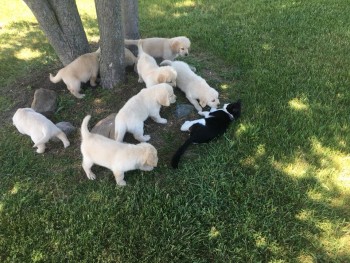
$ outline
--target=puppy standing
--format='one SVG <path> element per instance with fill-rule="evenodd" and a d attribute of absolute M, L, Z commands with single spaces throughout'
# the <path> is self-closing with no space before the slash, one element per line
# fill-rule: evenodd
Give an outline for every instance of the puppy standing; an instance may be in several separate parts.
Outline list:
<path fill-rule="evenodd" d="M 191 69 L 187 63 L 180 61 L 173 61 L 165 60 L 159 65 L 170 65 L 176 70 L 177 74 L 177 87 L 181 89 L 185 93 L 186 97 L 194 106 L 197 111 L 201 112 L 203 107 L 208 106 L 212 108 L 217 108 L 220 103 L 218 98 L 219 94 L 215 89 L 211 88 L 203 78 L 195 74 Z"/>
<path fill-rule="evenodd" d="M 135 139 L 141 142 L 149 141 L 150 137 L 149 135 L 144 135 L 144 121 L 150 116 L 155 122 L 164 124 L 168 121 L 160 116 L 160 110 L 161 106 L 168 106 L 176 101 L 176 97 L 174 94 L 173 89 L 170 85 L 163 83 L 164 84 L 159 84 L 149 88 L 143 89 L 137 94 L 128 100 L 124 106 L 120 110 L 117 114 L 115 120 L 115 139 L 120 142 L 122 142 L 126 132 L 132 133 Z"/>
<path fill-rule="evenodd" d="M 124 179 L 124 173 L 128 171 L 138 169 L 146 171 L 150 171 L 157 166 L 158 159 L 157 155 L 157 151 L 150 143 L 140 143 L 136 145 L 117 142 L 98 134 L 90 133 L 88 129 L 88 123 L 91 117 L 90 114 L 84 118 L 81 127 L 81 133 L 82 137 L 81 150 L 83 157 L 83 161 L 82 166 L 87 176 L 90 180 L 94 180 L 96 178 L 95 174 L 91 171 L 91 167 L 95 164 L 105 167 L 112 170 L 117 184 L 121 186 L 127 185 Z"/>
<path fill-rule="evenodd" d="M 98 73 L 99 69 L 100 47 L 96 52 L 88 53 L 80 56 L 72 62 L 65 67 L 58 71 L 57 75 L 54 77 L 50 72 L 50 82 L 57 83 L 62 80 L 66 84 L 69 91 L 76 97 L 80 99 L 86 95 L 84 94 L 80 94 L 80 90 L 81 82 L 86 82 L 90 80 L 90 86 L 96 86 L 96 80 Z"/>
<path fill-rule="evenodd" d="M 57 126 L 44 116 L 30 108 L 19 108 L 16 112 L 13 117 L 13 123 L 21 134 L 29 135 L 34 143 L 33 147 L 37 147 L 37 153 L 43 153 L 46 147 L 45 145 L 52 137 L 56 137 L 62 141 L 66 149 L 70 144 L 64 132 L 61 131 Z"/>
<path fill-rule="evenodd" d="M 165 60 L 174 60 L 178 56 L 188 56 L 191 43 L 189 39 L 183 36 L 171 38 L 150 38 L 142 39 L 142 45 L 144 52 L 145 52 L 154 58 L 161 58 Z M 125 45 L 138 45 L 138 40 L 129 40 L 127 39 L 124 41 Z"/>
<path fill-rule="evenodd" d="M 174 87 L 176 85 L 176 81 L 177 73 L 172 67 L 168 66 L 163 67 L 159 67 L 156 61 L 153 57 L 148 54 L 144 52 L 142 46 L 143 40 L 140 40 L 138 46 L 139 50 L 137 66 L 137 70 L 139 75 L 139 82 L 145 82 L 147 88 L 160 83 L 167 83 Z"/>

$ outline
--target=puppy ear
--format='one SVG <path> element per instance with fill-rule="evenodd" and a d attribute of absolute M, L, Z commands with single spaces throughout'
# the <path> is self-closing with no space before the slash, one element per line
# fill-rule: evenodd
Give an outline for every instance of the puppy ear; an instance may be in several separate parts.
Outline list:
<path fill-rule="evenodd" d="M 164 73 L 160 73 L 157 78 L 158 83 L 165 83 L 166 81 L 166 75 Z"/>
<path fill-rule="evenodd" d="M 207 105 L 207 101 L 202 99 L 200 99 L 199 103 L 202 108 L 203 108 Z"/>
<path fill-rule="evenodd" d="M 176 40 L 173 40 L 170 45 L 172 50 L 176 52 L 178 52 L 180 47 L 178 46 L 180 46 L 180 42 Z"/>
<path fill-rule="evenodd" d="M 164 93 L 162 90 L 162 92 L 158 94 L 158 103 L 162 105 L 163 106 L 170 106 L 170 101 L 169 97 L 168 92 L 167 93 L 165 87 L 164 89 Z"/>

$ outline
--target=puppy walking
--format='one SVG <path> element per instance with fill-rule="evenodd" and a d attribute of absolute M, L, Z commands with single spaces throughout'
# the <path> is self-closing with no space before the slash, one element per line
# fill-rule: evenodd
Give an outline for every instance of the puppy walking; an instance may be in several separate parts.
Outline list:
<path fill-rule="evenodd" d="M 159 65 L 172 66 L 176 70 L 177 74 L 177 78 L 176 83 L 177 83 L 177 87 L 185 93 L 186 97 L 193 105 L 198 112 L 201 112 L 203 107 L 208 106 L 212 108 L 216 108 L 220 103 L 218 98 L 219 94 L 216 90 L 209 86 L 205 80 L 201 77 L 195 74 L 191 69 L 187 63 L 180 61 L 175 61 L 165 60 Z"/>
<path fill-rule="evenodd" d="M 132 133 L 135 139 L 141 142 L 149 141 L 150 137 L 149 135 L 144 135 L 144 121 L 150 116 L 156 123 L 166 124 L 168 121 L 160 116 L 160 112 L 161 106 L 170 106 L 171 103 L 175 103 L 176 97 L 174 94 L 173 89 L 170 85 L 163 83 L 164 84 L 159 84 L 152 87 L 143 89 L 137 94 L 128 100 L 124 106 L 120 110 L 117 114 L 115 120 L 115 139 L 120 142 L 122 142 L 126 132 Z"/>
<path fill-rule="evenodd" d="M 99 69 L 100 47 L 96 52 L 88 53 L 80 56 L 72 62 L 65 67 L 58 71 L 55 77 L 50 72 L 50 82 L 57 83 L 62 80 L 67 85 L 67 89 L 77 98 L 81 99 L 86 95 L 80 93 L 81 82 L 86 82 L 90 79 L 90 86 L 96 86 L 96 81 Z"/>
<path fill-rule="evenodd" d="M 84 119 L 81 126 L 81 135 L 82 137 L 81 150 L 83 157 L 82 166 L 89 180 L 94 180 L 97 176 L 91 171 L 91 167 L 95 164 L 102 166 L 111 170 L 113 173 L 117 184 L 121 186 L 125 186 L 124 173 L 131 170 L 139 169 L 145 171 L 150 171 L 157 166 L 158 159 L 157 155 L 157 151 L 150 143 L 140 143 L 136 145 L 117 142 L 98 134 L 90 133 L 88 129 L 88 123 L 91 117 L 89 114 Z"/>
<path fill-rule="evenodd" d="M 147 88 L 148 88 L 160 83 L 167 83 L 174 87 L 176 86 L 176 81 L 177 73 L 172 67 L 168 66 L 163 67 L 159 67 L 156 61 L 153 57 L 148 54 L 144 52 L 142 46 L 143 40 L 140 40 L 138 45 L 139 51 L 137 65 L 137 69 L 139 77 L 139 83 L 145 82 Z"/>
<path fill-rule="evenodd" d="M 57 126 L 44 116 L 30 108 L 19 108 L 16 112 L 13 117 L 13 123 L 17 129 L 21 134 L 29 135 L 34 143 L 33 147 L 37 147 L 37 153 L 45 153 L 46 144 L 52 137 L 56 137 L 61 140 L 65 148 L 69 146 L 70 144 L 64 132 L 60 130 Z"/>
<path fill-rule="evenodd" d="M 144 52 L 145 52 L 154 58 L 160 58 L 164 60 L 173 60 L 179 56 L 188 56 L 191 43 L 189 39 L 183 36 L 171 38 L 148 38 L 142 39 L 142 45 Z M 138 45 L 139 40 L 129 40 L 127 39 L 124 41 L 125 45 Z"/>

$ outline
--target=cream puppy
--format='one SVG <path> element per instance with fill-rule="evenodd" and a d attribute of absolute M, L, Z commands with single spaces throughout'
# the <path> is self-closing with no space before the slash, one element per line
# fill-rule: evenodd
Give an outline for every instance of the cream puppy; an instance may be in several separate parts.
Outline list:
<path fill-rule="evenodd" d="M 61 131 L 57 126 L 44 116 L 30 108 L 19 108 L 16 112 L 13 117 L 13 123 L 17 129 L 21 134 L 29 135 L 34 143 L 33 147 L 37 147 L 37 153 L 43 153 L 46 147 L 45 145 L 52 137 L 56 137 L 62 141 L 66 149 L 70 144 L 64 132 Z"/>
<path fill-rule="evenodd" d="M 180 61 L 173 61 L 165 60 L 159 65 L 170 65 L 176 70 L 177 74 L 177 87 L 183 91 L 188 99 L 199 113 L 202 112 L 202 107 L 203 109 L 207 105 L 212 108 L 217 108 L 220 103 L 218 98 L 219 94 L 215 89 L 211 88 L 203 78 L 195 74 L 191 69 L 187 63 Z"/>
<path fill-rule="evenodd" d="M 124 47 L 125 53 L 125 66 L 131 66 L 135 65 L 136 61 L 137 63 L 137 59 L 134 55 L 129 49 L 125 48 Z"/>
<path fill-rule="evenodd" d="M 50 73 L 50 82 L 57 83 L 62 80 L 66 84 L 68 89 L 75 97 L 80 99 L 84 97 L 84 94 L 80 94 L 80 90 L 81 82 L 86 82 L 90 80 L 90 86 L 96 86 L 96 79 L 99 71 L 99 67 L 100 47 L 96 52 L 88 53 L 80 56 L 72 62 L 60 70 L 55 77 Z"/>
<path fill-rule="evenodd" d="M 140 143 L 136 145 L 117 142 L 98 134 L 90 133 L 88 129 L 88 123 L 91 117 L 90 114 L 84 118 L 81 127 L 81 135 L 82 137 L 81 150 L 83 157 L 82 166 L 89 180 L 93 180 L 96 178 L 95 174 L 91 171 L 91 167 L 95 164 L 102 166 L 111 170 L 113 173 L 117 184 L 121 186 L 125 186 L 124 173 L 131 170 L 139 169 L 145 171 L 150 171 L 157 166 L 158 159 L 157 155 L 157 151 L 150 143 Z"/>
<path fill-rule="evenodd" d="M 138 57 L 137 68 L 140 83 L 145 82 L 147 88 L 160 83 L 167 83 L 174 87 L 176 85 L 176 81 L 177 73 L 172 67 L 168 66 L 163 67 L 159 67 L 155 59 L 151 56 L 144 52 L 142 46 L 142 40 L 140 40 L 138 45 L 139 51 Z"/>
<path fill-rule="evenodd" d="M 150 116 L 155 122 L 164 124 L 168 121 L 160 116 L 160 110 L 161 106 L 168 106 L 176 101 L 176 97 L 174 94 L 173 89 L 170 85 L 163 83 L 164 84 L 159 84 L 149 88 L 143 89 L 137 94 L 128 100 L 124 106 L 120 110 L 117 114 L 115 120 L 115 137 L 116 141 L 122 142 L 126 132 L 132 133 L 135 139 L 141 142 L 149 141 L 150 137 L 149 135 L 144 135 L 144 121 Z"/>
<path fill-rule="evenodd" d="M 151 56 L 155 58 L 161 58 L 165 60 L 174 60 L 178 56 L 189 56 L 189 50 L 191 43 L 188 38 L 183 36 L 171 38 L 148 38 L 142 39 L 142 46 L 144 51 Z M 125 45 L 138 45 L 138 40 L 129 40 L 127 39 L 124 41 Z"/>

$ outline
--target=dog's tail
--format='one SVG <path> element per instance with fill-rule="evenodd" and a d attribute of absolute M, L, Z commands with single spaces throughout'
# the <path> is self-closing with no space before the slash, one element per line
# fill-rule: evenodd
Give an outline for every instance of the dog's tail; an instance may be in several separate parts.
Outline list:
<path fill-rule="evenodd" d="M 124 41 L 125 46 L 126 45 L 138 45 L 139 39 L 136 40 L 126 39 Z"/>
<path fill-rule="evenodd" d="M 126 126 L 124 122 L 118 122 L 116 119 L 115 121 L 115 134 L 114 139 L 119 142 L 122 142 L 126 133 Z"/>
<path fill-rule="evenodd" d="M 138 46 L 138 56 L 139 56 L 143 53 L 144 53 L 142 46 L 143 42 L 143 40 L 141 39 L 139 39 L 137 44 Z"/>
<path fill-rule="evenodd" d="M 62 80 L 61 74 L 61 70 L 55 75 L 57 76 L 53 76 L 50 72 L 49 76 L 50 74 L 50 81 L 53 83 L 57 83 Z"/>
<path fill-rule="evenodd" d="M 171 66 L 172 65 L 172 61 L 168 60 L 165 60 L 161 62 L 160 65 L 161 66 Z"/>
<path fill-rule="evenodd" d="M 171 165 L 174 169 L 178 168 L 178 165 L 181 157 L 185 152 L 189 146 L 193 143 L 192 138 L 190 137 L 185 141 L 183 145 L 181 145 L 173 156 L 171 161 Z"/>
<path fill-rule="evenodd" d="M 86 138 L 90 133 L 88 129 L 88 125 L 90 118 L 91 120 L 91 115 L 87 115 L 83 120 L 81 127 L 81 133 L 82 139 Z"/>

